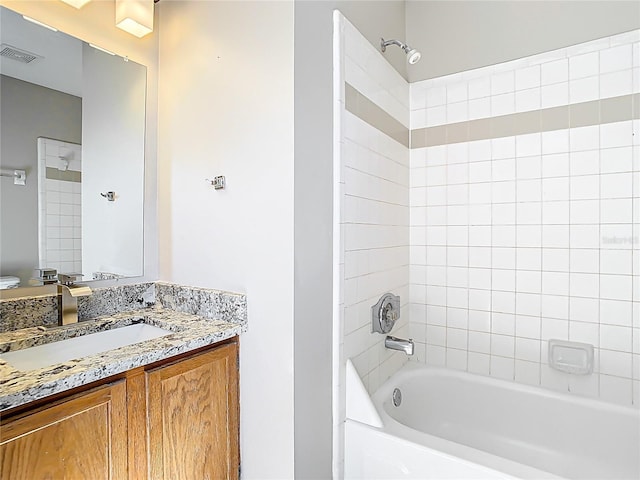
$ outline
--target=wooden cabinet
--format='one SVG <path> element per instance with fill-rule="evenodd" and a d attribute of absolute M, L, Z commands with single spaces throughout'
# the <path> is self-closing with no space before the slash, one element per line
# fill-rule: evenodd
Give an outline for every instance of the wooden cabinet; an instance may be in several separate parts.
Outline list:
<path fill-rule="evenodd" d="M 232 388 L 237 382 L 237 362 L 234 345 L 229 345 L 180 362 L 155 369 L 146 373 L 148 399 L 149 477 L 153 479 L 238 479 L 238 406 L 237 388 Z"/>
<path fill-rule="evenodd" d="M 0 479 L 121 479 L 127 476 L 127 454 L 126 390 L 125 380 L 101 387 L 58 403 L 53 406 L 26 414 L 2 424 L 0 431 Z"/>
<path fill-rule="evenodd" d="M 105 384 L 73 394 L 2 419 L 0 430 L 0 479 L 136 479 L 238 479 L 239 473 L 238 343 L 236 338 L 220 346 L 134 370 L 120 376 L 104 380 Z"/>

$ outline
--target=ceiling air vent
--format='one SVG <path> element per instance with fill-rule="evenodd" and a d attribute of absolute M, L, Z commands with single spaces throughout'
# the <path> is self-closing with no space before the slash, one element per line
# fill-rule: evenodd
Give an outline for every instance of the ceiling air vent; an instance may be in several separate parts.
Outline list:
<path fill-rule="evenodd" d="M 18 61 L 27 64 L 32 62 L 42 57 L 38 55 L 17 48 L 3 43 L 0 47 L 0 56 Z"/>

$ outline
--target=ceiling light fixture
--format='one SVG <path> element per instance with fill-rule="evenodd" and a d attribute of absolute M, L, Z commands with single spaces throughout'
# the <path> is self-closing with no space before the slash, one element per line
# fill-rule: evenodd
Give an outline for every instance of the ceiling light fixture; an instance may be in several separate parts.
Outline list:
<path fill-rule="evenodd" d="M 139 38 L 153 32 L 154 0 L 115 0 L 116 12 L 116 26 Z"/>
<path fill-rule="evenodd" d="M 91 43 L 89 43 L 89 46 L 95 49 L 113 56 L 117 55 L 115 53 Z"/>
<path fill-rule="evenodd" d="M 85 4 L 86 4 L 91 0 L 60 0 L 67 4 L 78 9 L 82 8 Z"/>
<path fill-rule="evenodd" d="M 56 32 L 58 31 L 57 29 L 39 21 L 27 16 L 23 15 L 23 19 L 28 21 L 39 26 L 46 28 L 52 31 Z"/>

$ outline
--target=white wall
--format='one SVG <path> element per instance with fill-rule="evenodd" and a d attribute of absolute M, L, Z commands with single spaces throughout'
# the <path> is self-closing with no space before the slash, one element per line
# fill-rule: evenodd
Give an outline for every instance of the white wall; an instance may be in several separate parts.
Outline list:
<path fill-rule="evenodd" d="M 407 41 L 423 52 L 422 61 L 408 69 L 409 80 L 413 82 L 503 62 L 635 29 L 640 28 L 640 2 L 633 0 L 568 1 L 564 0 L 542 1 L 519 0 L 515 1 L 475 0 L 462 1 L 422 0 L 407 0 L 406 8 Z"/>
<path fill-rule="evenodd" d="M 248 302 L 249 331 L 241 337 L 240 369 L 242 478 L 293 478 L 293 32 L 293 4 L 289 2 L 236 2 L 164 1 L 159 4 L 160 16 L 160 183 L 159 187 L 161 279 L 246 293 Z M 204 179 L 225 174 L 228 188 L 217 192 Z"/>
<path fill-rule="evenodd" d="M 83 155 L 82 188 L 82 260 L 84 277 L 91 280 L 94 274 L 99 272 L 127 276 L 141 276 L 143 272 L 143 202 L 145 107 L 146 73 L 144 67 L 115 55 L 110 55 L 83 43 L 82 151 Z M 113 190 L 116 194 L 115 201 L 109 201 L 100 194 Z"/>
<path fill-rule="evenodd" d="M 27 171 L 26 186 L 13 185 L 13 179 L 4 177 L 0 181 L 0 215 L 2 223 L 8 227 L 0 229 L 0 243 L 2 243 L 2 253 L 0 260 L 0 271 L 2 275 L 19 276 L 25 286 L 33 275 L 33 268 L 38 264 L 38 170 L 36 150 L 36 140 L 38 136 L 64 139 L 71 142 L 79 143 L 81 138 L 81 99 L 76 97 L 8 77 L 2 75 L 0 88 L 2 109 L 0 150 L 1 164 L 3 168 L 19 168 Z M 42 108 L 46 104 L 51 108 Z"/>
<path fill-rule="evenodd" d="M 333 199 L 333 73 L 332 61 L 333 9 L 338 8 L 361 30 L 372 44 L 377 44 L 380 36 L 404 38 L 404 1 L 295 1 L 295 253 L 295 447 L 296 478 L 330 478 L 332 465 L 338 469 L 339 450 L 332 451 L 333 419 L 339 415 L 337 402 L 332 401 L 333 374 L 332 367 L 337 348 L 338 338 L 333 336 Z M 390 52 L 394 65 L 401 69 L 405 58 L 398 52 Z"/>

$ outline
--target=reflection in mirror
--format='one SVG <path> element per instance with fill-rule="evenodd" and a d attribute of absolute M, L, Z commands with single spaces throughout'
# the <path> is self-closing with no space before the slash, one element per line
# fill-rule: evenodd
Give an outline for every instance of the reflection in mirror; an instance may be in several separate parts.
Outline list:
<path fill-rule="evenodd" d="M 0 125 L 0 283 L 0 289 L 34 284 L 34 268 L 52 268 L 61 273 L 82 273 L 83 281 L 138 276 L 143 275 L 143 232 L 144 156 L 146 68 L 127 59 L 93 47 L 64 33 L 47 29 L 29 22 L 13 11 L 0 6 Z M 14 171 L 25 171 L 24 186 L 15 181 Z"/>

